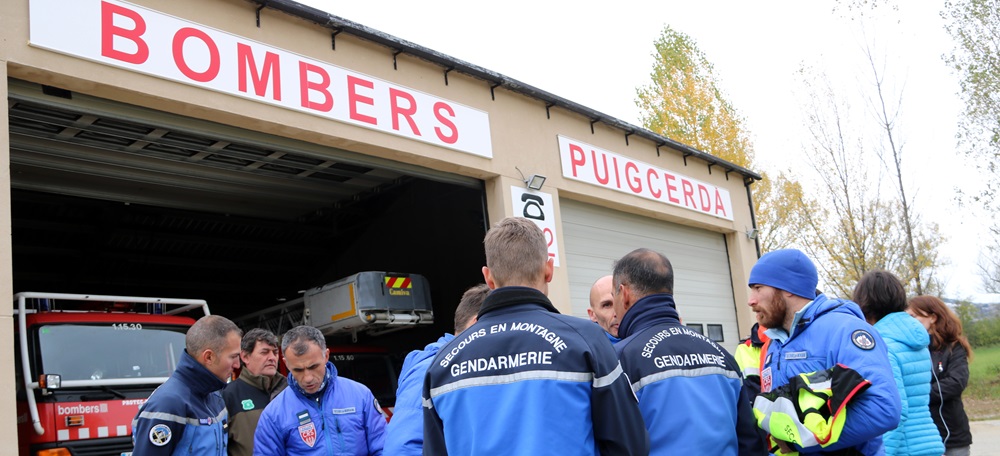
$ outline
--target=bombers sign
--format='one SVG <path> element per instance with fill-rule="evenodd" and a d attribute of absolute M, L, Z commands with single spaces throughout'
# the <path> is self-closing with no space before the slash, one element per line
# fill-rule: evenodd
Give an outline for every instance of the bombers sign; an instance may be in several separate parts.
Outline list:
<path fill-rule="evenodd" d="M 487 113 L 463 105 L 299 55 L 238 36 L 128 3 L 109 0 L 30 0 L 30 43 L 35 46 L 117 67 L 319 116 L 329 119 L 376 130 L 492 159 L 492 147 Z"/>
<path fill-rule="evenodd" d="M 585 182 L 668 204 L 682 207 L 695 211 L 728 220 L 733 220 L 732 202 L 728 190 L 709 184 L 608 151 L 559 135 L 558 140 L 563 173 L 564 177 Z"/>

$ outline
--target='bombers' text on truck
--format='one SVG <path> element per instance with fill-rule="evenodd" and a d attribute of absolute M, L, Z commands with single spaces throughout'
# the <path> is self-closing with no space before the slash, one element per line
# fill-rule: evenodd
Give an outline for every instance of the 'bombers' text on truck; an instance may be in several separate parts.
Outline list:
<path fill-rule="evenodd" d="M 17 412 L 19 455 L 129 454 L 132 450 L 131 421 L 154 389 L 167 380 L 176 367 L 185 348 L 185 333 L 198 317 L 210 314 L 204 300 L 25 292 L 14 295 L 17 390 Z"/>

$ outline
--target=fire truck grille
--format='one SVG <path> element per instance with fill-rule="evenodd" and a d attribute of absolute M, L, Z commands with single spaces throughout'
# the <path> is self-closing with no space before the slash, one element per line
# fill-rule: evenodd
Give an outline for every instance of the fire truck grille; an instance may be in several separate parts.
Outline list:
<path fill-rule="evenodd" d="M 119 456 L 120 454 L 133 451 L 133 446 L 130 437 L 117 437 L 113 438 L 109 438 L 85 440 L 65 442 L 62 446 L 68 448 L 73 456 Z"/>

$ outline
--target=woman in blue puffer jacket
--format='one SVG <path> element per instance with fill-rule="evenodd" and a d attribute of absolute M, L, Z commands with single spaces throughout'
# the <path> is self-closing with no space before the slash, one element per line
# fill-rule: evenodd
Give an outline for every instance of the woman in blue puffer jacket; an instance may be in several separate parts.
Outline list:
<path fill-rule="evenodd" d="M 928 333 L 920 323 L 906 312 L 906 296 L 902 283 L 892 274 L 886 271 L 876 270 L 865 274 L 854 288 L 853 299 L 861 308 L 868 322 L 874 326 L 886 343 L 890 362 L 901 400 L 902 408 L 899 427 L 884 434 L 885 455 L 940 456 L 945 452 L 941 437 L 930 413 L 929 404 L 930 400 L 931 360 L 928 345 L 930 341 Z"/>

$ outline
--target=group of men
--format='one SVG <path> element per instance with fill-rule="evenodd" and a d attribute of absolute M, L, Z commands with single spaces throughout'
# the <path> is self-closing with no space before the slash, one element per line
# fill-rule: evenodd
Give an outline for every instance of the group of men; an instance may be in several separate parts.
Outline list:
<path fill-rule="evenodd" d="M 464 455 L 480 454 L 583 455 L 710 454 L 715 455 L 882 454 L 881 435 L 897 426 L 901 411 L 884 344 L 853 302 L 830 299 L 814 291 L 818 281 L 815 265 L 800 251 L 784 250 L 764 254 L 750 272 L 750 306 L 771 339 L 759 365 L 761 391 L 749 390 L 735 358 L 715 342 L 682 324 L 674 301 L 674 266 L 662 253 L 640 248 L 614 262 L 612 274 L 597 281 L 591 291 L 590 321 L 560 314 L 546 295 L 554 270 L 542 231 L 529 219 L 510 217 L 498 222 L 485 236 L 486 265 L 482 270 L 485 284 L 467 290 L 456 313 L 454 332 L 407 356 L 400 381 L 395 414 L 388 428 L 372 395 L 364 386 L 337 376 L 321 333 L 313 327 L 297 327 L 284 335 L 280 346 L 290 372 L 287 388 L 277 372 L 277 346 L 272 334 L 253 329 L 240 343 L 239 330 L 222 317 L 203 317 L 188 333 L 187 350 L 174 375 L 143 406 L 133 425 L 136 454 L 225 454 L 227 422 L 230 427 L 229 448 L 260 455 L 309 454 L 320 447 L 337 454 L 387 454 Z M 242 357 L 245 367 L 239 379 L 214 396 Z"/>
<path fill-rule="evenodd" d="M 674 299 L 674 273 L 670 261 L 659 252 L 637 248 L 614 263 L 612 274 L 597 281 L 591 291 L 590 322 L 559 314 L 546 295 L 553 268 L 542 233 L 528 219 L 505 218 L 486 234 L 484 279 L 491 290 L 474 324 L 442 347 L 427 370 L 424 385 L 424 455 L 471 454 L 705 454 L 722 455 L 809 454 L 882 455 L 881 435 L 899 425 L 900 405 L 884 344 L 853 301 L 831 299 L 815 292 L 819 277 L 814 264 L 799 250 L 780 250 L 763 255 L 751 271 L 749 305 L 772 340 L 760 365 L 760 393 L 745 386 L 742 371 L 731 354 L 710 339 L 682 324 Z"/>
<path fill-rule="evenodd" d="M 275 334 L 263 329 L 253 329 L 244 334 L 232 321 L 220 316 L 206 316 L 198 320 L 187 332 L 185 350 L 174 373 L 140 408 L 132 424 L 134 455 L 215 455 L 220 456 L 338 454 L 380 455 L 384 446 L 386 418 L 368 387 L 339 375 L 329 356 L 324 335 L 313 326 L 297 326 L 282 335 L 280 348 L 290 375 L 287 379 L 278 372 L 278 340 Z M 238 378 L 227 383 L 242 359 L 243 367 Z"/>

